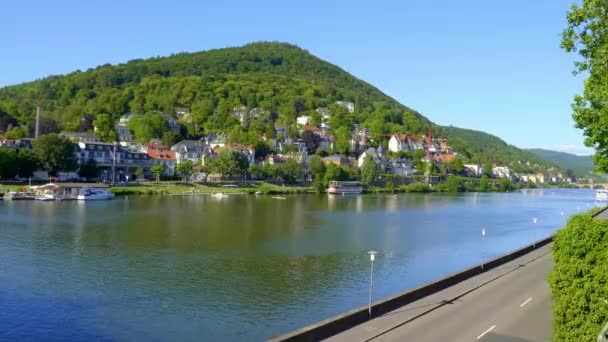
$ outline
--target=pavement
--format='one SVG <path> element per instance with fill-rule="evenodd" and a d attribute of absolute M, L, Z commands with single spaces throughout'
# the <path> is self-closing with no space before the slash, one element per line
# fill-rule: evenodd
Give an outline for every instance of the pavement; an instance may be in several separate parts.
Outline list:
<path fill-rule="evenodd" d="M 484 341 L 507 342 L 550 341 L 552 336 L 552 319 L 550 290 L 546 280 L 553 265 L 550 252 L 551 243 L 510 262 L 444 290 L 345 331 L 326 340 L 335 342 L 348 341 L 413 341 L 417 342 L 436 341 Z"/>

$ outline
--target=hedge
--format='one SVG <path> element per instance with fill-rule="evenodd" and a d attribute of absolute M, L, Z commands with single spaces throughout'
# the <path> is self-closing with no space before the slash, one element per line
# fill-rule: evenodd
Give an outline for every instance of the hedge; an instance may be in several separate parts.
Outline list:
<path fill-rule="evenodd" d="M 551 288 L 553 301 L 553 341 L 573 342 L 596 341 L 600 331 L 608 319 L 608 220 L 593 219 L 590 213 L 573 215 L 568 221 L 566 227 L 556 233 L 552 250 L 553 258 L 555 262 L 554 269 L 549 276 L 549 284 Z"/>

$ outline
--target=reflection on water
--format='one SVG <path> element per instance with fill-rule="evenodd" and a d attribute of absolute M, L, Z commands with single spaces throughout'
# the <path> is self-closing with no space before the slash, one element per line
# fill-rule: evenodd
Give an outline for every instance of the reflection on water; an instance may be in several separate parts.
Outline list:
<path fill-rule="evenodd" d="M 594 205 L 593 192 L 582 190 L 534 190 L 513 194 L 417 194 L 349 196 L 304 195 L 287 197 L 283 200 L 262 196 L 232 195 L 220 200 L 208 196 L 168 197 L 129 197 L 107 202 L 0 202 L 0 339 L 123 340 L 200 340 L 202 336 L 210 340 L 264 339 L 366 304 L 369 249 L 377 250 L 375 293 L 378 297 L 388 296 L 517 248 L 551 234 L 574 212 Z M 488 229 L 485 238 L 480 233 L 483 226 Z"/>

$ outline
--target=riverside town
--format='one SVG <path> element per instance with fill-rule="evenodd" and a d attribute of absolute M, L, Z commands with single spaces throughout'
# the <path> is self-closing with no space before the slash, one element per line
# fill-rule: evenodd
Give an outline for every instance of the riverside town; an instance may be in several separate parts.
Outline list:
<path fill-rule="evenodd" d="M 0 341 L 106 341 L 435 342 L 608 342 L 608 1 L 588 0 L 514 1 L 242 1 L 158 1 L 118 2 L 7 1 L 2 6 L 3 47 L 0 66 Z"/>

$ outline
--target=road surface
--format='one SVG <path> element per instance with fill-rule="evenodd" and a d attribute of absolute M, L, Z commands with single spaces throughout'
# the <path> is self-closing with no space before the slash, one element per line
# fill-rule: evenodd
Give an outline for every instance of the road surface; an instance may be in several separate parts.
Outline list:
<path fill-rule="evenodd" d="M 436 341 L 488 341 L 505 342 L 550 341 L 552 334 L 552 323 L 550 290 L 546 282 L 547 276 L 553 265 L 550 253 L 550 244 L 497 268 L 365 323 L 328 339 L 327 341 L 413 341 L 417 342 Z"/>

